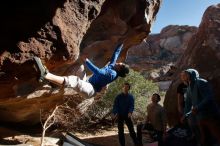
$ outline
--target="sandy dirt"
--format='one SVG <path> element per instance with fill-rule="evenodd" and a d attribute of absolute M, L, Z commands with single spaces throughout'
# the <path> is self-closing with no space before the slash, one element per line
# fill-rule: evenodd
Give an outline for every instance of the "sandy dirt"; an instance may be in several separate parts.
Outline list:
<path fill-rule="evenodd" d="M 72 133 L 76 136 L 82 140 L 91 144 L 95 144 L 97 146 L 119 146 L 118 137 L 118 131 L 116 126 L 106 129 L 104 126 L 103 129 L 97 131 L 93 130 L 87 130 L 90 132 L 78 132 Z M 8 129 L 6 128 L 0 127 L 0 145 L 10 145 L 27 144 L 35 146 L 39 146 L 40 144 L 40 142 L 41 134 L 26 134 L 19 132 L 15 130 Z M 125 125 L 125 132 L 126 146 L 133 146 L 133 143 L 131 138 L 130 137 L 127 129 Z M 46 143 L 48 143 L 44 146 L 58 146 L 62 144 L 52 144 L 46 140 Z M 55 134 L 51 134 L 50 137 L 53 138 Z"/>
<path fill-rule="evenodd" d="M 101 130 L 98 132 L 84 134 L 80 133 L 76 133 L 75 135 L 86 142 L 96 144 L 102 146 L 121 146 L 119 145 L 118 136 L 118 132 L 117 127 L 113 127 L 112 129 L 105 130 Z M 126 146 L 134 146 L 134 145 L 131 138 L 130 137 L 129 133 L 127 128 L 125 126 L 125 136 Z"/>

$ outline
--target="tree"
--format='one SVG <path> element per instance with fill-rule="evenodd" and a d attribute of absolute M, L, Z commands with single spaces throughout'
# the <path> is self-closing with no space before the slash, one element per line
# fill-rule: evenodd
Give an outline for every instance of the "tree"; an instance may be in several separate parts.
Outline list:
<path fill-rule="evenodd" d="M 88 113 L 86 116 L 92 120 L 94 119 L 98 119 L 103 121 L 103 118 L 107 118 L 109 114 L 110 115 L 115 97 L 120 93 L 124 83 L 128 81 L 131 85 L 131 89 L 130 92 L 134 95 L 135 99 L 135 108 L 134 119 L 137 120 L 142 120 L 145 116 L 147 103 L 149 102 L 150 98 L 153 93 L 158 93 L 159 89 L 156 83 L 154 83 L 151 81 L 147 80 L 138 72 L 131 70 L 129 74 L 126 78 L 120 78 L 110 84 L 108 89 L 102 100 L 98 102 L 90 108 Z"/>

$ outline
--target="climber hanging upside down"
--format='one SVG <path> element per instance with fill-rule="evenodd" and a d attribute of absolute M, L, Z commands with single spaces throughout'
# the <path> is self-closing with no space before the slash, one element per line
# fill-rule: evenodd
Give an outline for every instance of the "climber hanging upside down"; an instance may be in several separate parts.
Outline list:
<path fill-rule="evenodd" d="M 93 74 L 88 80 L 83 79 L 78 76 L 73 75 L 69 76 L 58 76 L 53 74 L 48 71 L 46 67 L 42 64 L 41 59 L 37 57 L 34 57 L 34 61 L 36 62 L 37 69 L 39 70 L 40 74 L 40 79 L 43 80 L 48 80 L 48 81 L 58 85 L 61 86 L 73 88 L 75 90 L 81 95 L 82 95 L 88 98 L 94 96 L 109 84 L 118 78 L 118 76 L 123 77 L 125 77 L 129 72 L 129 66 L 121 62 L 120 63 L 116 63 L 121 51 L 123 48 L 123 44 L 121 44 L 116 47 L 109 64 L 102 68 L 99 68 L 92 63 L 87 57 L 83 56 L 82 55 L 82 60 L 85 61 L 86 65 Z"/>

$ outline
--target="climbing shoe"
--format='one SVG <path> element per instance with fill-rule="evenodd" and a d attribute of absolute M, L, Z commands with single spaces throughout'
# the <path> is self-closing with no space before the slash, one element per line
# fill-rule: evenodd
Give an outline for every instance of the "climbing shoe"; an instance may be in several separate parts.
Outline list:
<path fill-rule="evenodd" d="M 39 82 L 43 82 L 47 73 L 48 73 L 48 69 L 44 66 L 40 58 L 39 57 L 35 57 L 33 58 L 37 69 L 39 72 L 40 73 Z"/>

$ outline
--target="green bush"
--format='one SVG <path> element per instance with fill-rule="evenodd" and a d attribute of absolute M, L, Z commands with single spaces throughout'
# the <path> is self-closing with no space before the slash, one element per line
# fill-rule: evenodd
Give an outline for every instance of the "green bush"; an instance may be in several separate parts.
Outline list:
<path fill-rule="evenodd" d="M 100 101 L 92 107 L 89 111 L 88 115 L 101 119 L 106 116 L 106 114 L 110 113 L 112 109 L 115 97 L 121 92 L 122 92 L 122 88 L 125 82 L 127 82 L 131 84 L 131 88 L 130 92 L 135 98 L 135 111 L 133 115 L 135 121 L 144 119 L 146 114 L 146 107 L 150 100 L 151 95 L 154 93 L 158 93 L 159 91 L 157 84 L 145 79 L 140 73 L 132 70 L 131 69 L 129 75 L 125 78 L 119 78 L 115 81 L 109 85 L 108 89 L 102 100 Z"/>

